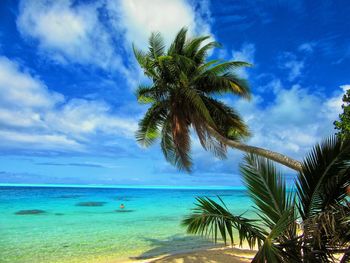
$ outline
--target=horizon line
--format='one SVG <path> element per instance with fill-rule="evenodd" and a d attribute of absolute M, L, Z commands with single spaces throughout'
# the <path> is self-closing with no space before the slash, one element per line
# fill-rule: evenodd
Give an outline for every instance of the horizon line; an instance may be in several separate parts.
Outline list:
<path fill-rule="evenodd" d="M 30 184 L 8 183 L 0 183 L 0 187 L 41 187 L 72 188 L 95 188 L 128 189 L 187 189 L 210 190 L 243 190 L 247 188 L 243 186 L 185 186 L 163 185 L 114 185 L 92 184 Z"/>

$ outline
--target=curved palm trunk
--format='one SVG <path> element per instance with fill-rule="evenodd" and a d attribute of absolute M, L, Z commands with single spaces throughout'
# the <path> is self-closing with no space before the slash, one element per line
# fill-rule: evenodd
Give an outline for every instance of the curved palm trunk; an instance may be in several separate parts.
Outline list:
<path fill-rule="evenodd" d="M 285 155 L 272 151 L 258 147 L 252 146 L 239 142 L 228 139 L 227 138 L 223 136 L 214 129 L 212 127 L 208 127 L 208 129 L 212 135 L 218 139 L 218 140 L 227 145 L 245 152 L 250 153 L 256 154 L 260 156 L 265 157 L 271 160 L 275 161 L 292 169 L 297 171 L 301 171 L 302 167 L 300 162 L 289 157 Z"/>

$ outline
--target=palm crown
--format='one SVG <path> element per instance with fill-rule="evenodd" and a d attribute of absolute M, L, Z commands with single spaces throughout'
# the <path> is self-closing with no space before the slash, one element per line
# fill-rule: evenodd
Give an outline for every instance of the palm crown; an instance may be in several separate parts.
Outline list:
<path fill-rule="evenodd" d="M 140 86 L 137 90 L 137 97 L 139 102 L 152 104 L 139 124 L 139 128 L 136 136 L 138 141 L 145 146 L 149 146 L 159 138 L 161 139 L 161 147 L 166 159 L 179 168 L 189 171 L 192 164 L 190 153 L 191 147 L 190 142 L 191 126 L 197 134 L 201 144 L 205 149 L 210 151 L 220 158 L 226 158 L 226 145 L 213 136 L 208 127 L 214 130 L 226 138 L 233 140 L 240 139 L 249 135 L 247 127 L 239 115 L 230 107 L 215 98 L 215 94 L 231 93 L 248 99 L 251 95 L 246 81 L 238 77 L 233 71 L 237 68 L 250 65 L 248 63 L 239 61 L 223 62 L 216 60 L 207 61 L 208 53 L 212 48 L 220 46 L 217 42 L 209 41 L 209 36 L 192 38 L 186 38 L 187 31 L 184 27 L 178 33 L 170 47 L 166 51 L 163 39 L 159 33 L 154 33 L 150 36 L 148 53 L 133 47 L 135 56 L 145 75 L 151 79 L 153 85 L 147 86 Z"/>

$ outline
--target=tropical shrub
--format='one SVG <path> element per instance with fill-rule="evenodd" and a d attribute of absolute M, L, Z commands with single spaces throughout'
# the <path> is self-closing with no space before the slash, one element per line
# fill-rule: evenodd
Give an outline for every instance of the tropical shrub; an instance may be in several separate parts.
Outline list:
<path fill-rule="evenodd" d="M 219 197 L 220 203 L 206 197 L 199 197 L 192 214 L 182 221 L 189 233 L 210 236 L 217 240 L 220 236 L 225 243 L 229 240 L 233 245 L 234 239 L 234 230 L 237 230 L 240 246 L 245 240 L 251 248 L 256 247 L 258 251 L 252 262 L 334 262 L 340 257 L 342 262 L 350 262 L 350 209 L 347 194 L 350 182 L 350 140 L 344 140 L 339 136 L 332 136 L 314 147 L 307 155 L 302 164 L 302 171 L 298 173 L 293 190 L 288 192 L 284 177 L 270 160 L 250 154 L 246 156 L 241 167 L 241 172 L 248 194 L 255 204 L 254 208 L 260 220 L 259 221 L 246 218 L 242 215 L 234 215 Z"/>

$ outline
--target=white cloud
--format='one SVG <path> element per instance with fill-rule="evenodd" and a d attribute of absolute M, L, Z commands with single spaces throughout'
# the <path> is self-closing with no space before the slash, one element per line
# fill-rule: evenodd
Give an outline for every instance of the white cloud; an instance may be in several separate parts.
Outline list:
<path fill-rule="evenodd" d="M 251 43 L 246 43 L 244 44 L 243 44 L 240 50 L 233 50 L 232 53 L 232 60 L 239 61 L 247 62 L 253 64 L 254 64 L 255 58 L 254 60 L 255 52 L 255 45 Z M 248 74 L 245 68 L 241 68 L 236 71 L 239 75 L 240 77 L 244 78 L 248 78 Z"/>
<path fill-rule="evenodd" d="M 109 33 L 99 19 L 99 9 L 102 5 L 102 1 L 88 4 L 85 3 L 73 4 L 72 0 L 48 1 L 41 0 L 35 1 L 22 0 L 19 6 L 19 15 L 17 21 L 17 27 L 22 35 L 38 41 L 40 51 L 47 55 L 51 58 L 61 63 L 69 63 L 88 64 L 95 65 L 104 69 L 114 69 L 118 68 L 123 70 L 119 55 L 115 51 L 114 44 Z"/>
<path fill-rule="evenodd" d="M 160 0 L 121 0 L 119 1 L 108 1 L 108 10 L 113 18 L 115 27 L 124 30 L 127 42 L 127 44 L 134 43 L 139 47 L 143 47 L 147 46 L 148 38 L 151 32 L 159 32 L 164 36 L 166 43 L 169 43 L 174 37 L 181 27 L 188 27 L 190 34 L 210 34 L 210 27 L 206 19 L 208 19 L 209 13 L 208 3 L 205 0 L 196 11 L 190 3 L 185 0 L 170 0 L 166 1 Z"/>
<path fill-rule="evenodd" d="M 312 53 L 314 50 L 314 46 L 315 48 L 316 43 L 312 42 L 308 42 L 301 44 L 298 48 L 299 51 L 302 51 L 306 53 Z"/>
<path fill-rule="evenodd" d="M 332 96 L 327 98 L 319 94 L 310 93 L 308 90 L 298 85 L 294 85 L 289 88 L 284 88 L 280 81 L 275 81 L 270 84 L 278 86 L 274 89 L 274 100 L 266 105 L 261 97 L 254 98 L 252 102 L 248 102 L 241 100 L 233 104 L 243 116 L 251 129 L 253 136 L 249 141 L 250 144 L 260 146 L 292 156 L 298 159 L 302 159 L 307 151 L 316 143 L 320 141 L 324 138 L 334 133 L 333 121 L 336 119 L 341 109 L 338 104 L 337 107 L 333 102 L 341 99 L 343 93 L 340 89 Z"/>
<path fill-rule="evenodd" d="M 15 149 L 32 149 L 66 151 L 88 151 L 89 145 L 99 139 L 103 140 L 103 136 L 110 136 L 125 138 L 132 138 L 137 126 L 136 120 L 131 118 L 123 118 L 114 115 L 111 108 L 105 103 L 99 101 L 78 99 L 66 100 L 63 95 L 49 90 L 42 81 L 33 77 L 23 69 L 16 63 L 4 57 L 0 57 L 0 136 L 2 140 L 0 147 L 8 149 L 12 147 Z"/>
<path fill-rule="evenodd" d="M 0 96 L 0 105 L 6 105 L 10 107 L 14 106 L 19 107 L 49 108 L 63 99 L 63 96 L 57 93 L 50 92 L 44 84 L 39 80 L 32 77 L 27 73 L 19 71 L 19 66 L 11 61 L 4 57 L 0 57 L 0 93 L 4 94 L 4 96 Z"/>
<path fill-rule="evenodd" d="M 345 92 L 348 90 L 350 90 L 350 84 L 345 84 L 347 85 L 341 85 L 340 88 Z"/>
<path fill-rule="evenodd" d="M 294 81 L 296 78 L 300 77 L 302 73 L 302 69 L 304 68 L 304 61 L 300 60 L 298 60 L 294 54 L 290 53 L 286 52 L 288 53 L 285 53 L 282 59 L 283 61 L 281 65 L 281 67 L 286 69 L 289 70 L 288 76 L 288 80 L 290 81 Z"/>
<path fill-rule="evenodd" d="M 131 87 L 135 87 L 142 80 L 143 75 L 134 58 L 131 49 L 131 42 L 142 48 L 146 48 L 149 35 L 154 31 L 159 31 L 164 35 L 166 42 L 170 42 L 181 27 L 188 26 L 190 34 L 210 34 L 210 14 L 208 1 L 203 1 L 199 3 L 189 2 L 185 0 L 171 0 L 167 1 L 159 0 L 99 0 L 91 2 L 68 0 L 39 0 L 35 1 L 21 0 L 19 7 L 19 14 L 17 18 L 17 27 L 22 36 L 28 39 L 33 43 L 37 43 L 40 54 L 60 64 L 65 65 L 74 63 L 82 65 L 91 65 L 111 72 L 119 71 Z"/>

